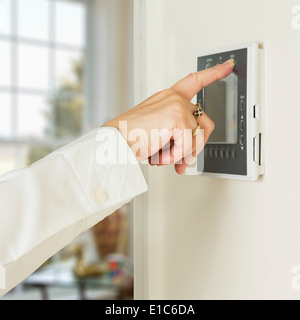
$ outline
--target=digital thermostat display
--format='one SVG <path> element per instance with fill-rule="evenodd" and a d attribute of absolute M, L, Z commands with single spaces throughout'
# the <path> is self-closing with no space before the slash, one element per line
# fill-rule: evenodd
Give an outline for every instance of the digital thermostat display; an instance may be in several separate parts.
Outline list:
<path fill-rule="evenodd" d="M 209 139 L 209 143 L 227 143 L 236 144 L 238 140 L 238 113 L 237 109 L 238 93 L 238 76 L 233 72 L 226 78 L 210 85 L 204 89 L 204 96 L 205 110 L 212 120 L 214 118 L 215 128 Z"/>

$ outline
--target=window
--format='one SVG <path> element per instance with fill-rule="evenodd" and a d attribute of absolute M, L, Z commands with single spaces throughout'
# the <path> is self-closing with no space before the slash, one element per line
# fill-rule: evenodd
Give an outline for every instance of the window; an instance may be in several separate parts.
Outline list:
<path fill-rule="evenodd" d="M 55 149 L 73 140 L 90 128 L 110 119 L 122 110 L 123 106 L 131 104 L 129 90 L 131 71 L 126 64 L 127 60 L 125 52 L 131 50 L 131 1 L 118 0 L 112 5 L 110 1 L 76 0 L 0 0 L 0 174 L 28 165 Z M 51 258 L 36 272 L 0 300 L 33 299 L 101 299 L 132 298 L 133 290 L 133 252 L 130 207 L 124 206 L 88 231 L 82 234 L 69 245 Z M 105 266 L 106 272 L 102 275 L 77 279 L 76 268 L 82 273 L 83 261 L 87 272 Z M 119 94 L 111 94 L 111 87 Z M 86 73 L 92 70 L 92 75 Z M 38 288 L 34 287 L 38 281 Z"/>
<path fill-rule="evenodd" d="M 85 70 L 86 62 L 86 26 L 88 0 L 0 0 L 0 147 L 0 175 L 11 170 L 29 165 L 55 149 L 69 142 L 82 133 L 86 124 L 86 112 L 84 83 L 86 76 Z"/>

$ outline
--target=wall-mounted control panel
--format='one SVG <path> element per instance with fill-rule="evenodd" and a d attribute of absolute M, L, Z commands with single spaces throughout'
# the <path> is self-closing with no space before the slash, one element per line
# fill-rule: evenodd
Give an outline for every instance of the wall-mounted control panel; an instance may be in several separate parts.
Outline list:
<path fill-rule="evenodd" d="M 203 70 L 224 62 L 232 57 L 236 62 L 233 72 L 229 76 L 210 85 L 201 90 L 197 96 L 197 101 L 202 105 L 204 110 L 215 123 L 215 130 L 211 135 L 206 146 L 193 165 L 187 168 L 186 174 L 191 175 L 201 174 L 223 178 L 250 180 L 255 180 L 264 173 L 264 128 L 263 77 L 263 51 L 256 42 L 242 45 L 202 54 L 197 58 L 198 71 Z"/>

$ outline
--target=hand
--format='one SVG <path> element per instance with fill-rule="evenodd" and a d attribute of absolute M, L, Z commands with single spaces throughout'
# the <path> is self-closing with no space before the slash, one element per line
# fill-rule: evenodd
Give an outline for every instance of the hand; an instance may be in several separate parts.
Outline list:
<path fill-rule="evenodd" d="M 224 78 L 232 72 L 235 63 L 233 59 L 230 59 L 224 63 L 202 71 L 193 73 L 178 82 L 170 88 L 157 93 L 152 96 L 143 102 L 105 124 L 104 126 L 117 128 L 124 137 L 136 155 L 139 160 L 149 159 L 149 163 L 159 165 L 175 163 L 175 169 L 178 174 L 182 174 L 188 165 L 196 155 L 200 153 L 214 129 L 214 123 L 204 112 L 202 117 L 195 119 L 194 114 L 196 109 L 194 104 L 190 102 L 195 95 L 203 88 L 216 81 Z M 193 138 L 191 134 L 192 130 L 196 128 L 198 123 L 203 131 Z M 160 139 L 152 139 L 158 132 L 160 133 Z M 189 131 L 191 139 L 183 139 L 186 135 Z M 200 134 L 202 139 L 196 138 Z M 125 124 L 127 130 L 123 129 Z"/>

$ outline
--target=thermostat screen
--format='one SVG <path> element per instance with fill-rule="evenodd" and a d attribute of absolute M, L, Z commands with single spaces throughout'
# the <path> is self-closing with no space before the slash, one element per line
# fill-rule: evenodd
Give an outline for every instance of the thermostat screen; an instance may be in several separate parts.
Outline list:
<path fill-rule="evenodd" d="M 238 76 L 232 72 L 229 76 L 222 80 L 215 82 L 204 89 L 204 103 L 205 111 L 215 124 L 215 129 L 211 135 L 208 142 L 211 143 L 221 143 L 236 144 L 238 139 Z"/>

